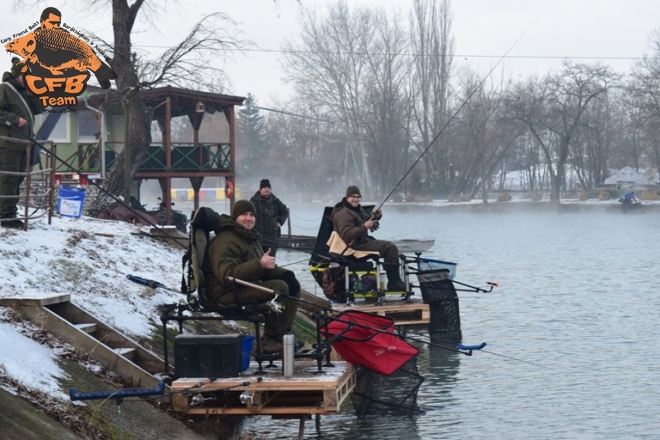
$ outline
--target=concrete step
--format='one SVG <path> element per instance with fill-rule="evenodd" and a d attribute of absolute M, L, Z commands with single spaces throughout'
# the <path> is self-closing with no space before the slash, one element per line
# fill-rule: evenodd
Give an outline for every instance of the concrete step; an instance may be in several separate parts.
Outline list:
<path fill-rule="evenodd" d="M 97 330 L 97 324 L 95 323 L 81 323 L 79 324 L 75 324 L 74 326 L 80 330 L 88 334 L 94 334 Z"/>
<path fill-rule="evenodd" d="M 136 350 L 133 348 L 117 348 L 113 349 L 113 351 L 118 354 L 126 358 L 127 359 L 131 360 L 134 358 Z"/>

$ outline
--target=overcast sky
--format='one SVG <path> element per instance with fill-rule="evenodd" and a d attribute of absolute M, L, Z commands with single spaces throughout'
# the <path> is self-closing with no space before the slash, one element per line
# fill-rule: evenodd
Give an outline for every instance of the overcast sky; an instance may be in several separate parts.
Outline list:
<path fill-rule="evenodd" d="M 498 69 L 508 72 L 513 78 L 526 77 L 532 74 L 542 75 L 559 66 L 562 58 L 567 57 L 586 62 L 601 61 L 622 72 L 628 72 L 633 60 L 649 52 L 648 38 L 651 32 L 660 26 L 660 0 L 452 0 L 456 66 L 469 65 L 484 75 L 520 39 Z M 325 8 L 331 0 L 181 0 L 168 2 L 168 14 L 149 23 L 139 20 L 138 31 L 133 38 L 134 43 L 145 51 L 161 51 L 165 45 L 175 43 L 206 13 L 222 11 L 238 22 L 244 38 L 253 41 L 260 49 L 239 56 L 226 68 L 232 83 L 230 94 L 245 96 L 249 91 L 256 96 L 260 105 L 269 107 L 276 98 L 286 98 L 291 91 L 282 81 L 278 60 L 281 55 L 278 51 L 284 38 L 296 38 L 298 15 L 303 8 Z M 5 11 L 0 18 L 0 37 L 5 40 L 37 20 L 44 6 L 54 6 L 62 11 L 65 23 L 97 33 L 111 42 L 111 15 L 109 10 L 95 10 L 90 14 L 88 8 L 78 8 L 85 0 L 65 1 L 47 1 L 37 8 Z M 350 6 L 381 6 L 407 17 L 412 0 L 347 0 Z M 11 54 L 6 54 L 6 65 L 10 64 Z"/>

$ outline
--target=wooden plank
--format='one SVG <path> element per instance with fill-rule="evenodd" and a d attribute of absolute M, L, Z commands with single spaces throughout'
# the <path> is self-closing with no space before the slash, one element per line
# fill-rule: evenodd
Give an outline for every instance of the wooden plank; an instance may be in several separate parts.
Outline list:
<path fill-rule="evenodd" d="M 79 324 L 75 324 L 74 326 L 80 330 L 83 331 L 88 334 L 92 334 L 96 332 L 97 331 L 97 327 L 96 323 L 81 323 Z"/>
<path fill-rule="evenodd" d="M 315 414 L 325 415 L 330 414 L 335 414 L 337 411 L 329 411 L 321 407 L 310 406 L 306 407 L 286 408 L 275 408 L 267 407 L 260 411 L 258 415 L 294 415 Z M 246 408 L 239 408 L 235 407 L 231 408 L 223 408 L 219 407 L 207 408 L 201 407 L 203 408 L 191 408 L 186 411 L 186 414 L 191 415 L 257 415 L 253 412 Z"/>
<path fill-rule="evenodd" d="M 131 360 L 134 358 L 136 350 L 133 348 L 124 347 L 126 348 L 114 348 L 114 352 L 126 358 L 127 359 Z"/>
<path fill-rule="evenodd" d="M 178 412 L 184 412 L 190 414 L 191 409 L 189 404 L 190 402 L 189 396 L 182 394 L 173 394 L 171 400 L 173 411 Z"/>
<path fill-rule="evenodd" d="M 398 301 L 394 302 L 390 301 L 380 304 L 361 302 L 356 302 L 352 305 L 338 304 L 332 304 L 332 309 L 341 312 L 353 310 L 374 314 L 394 319 L 397 326 L 407 325 L 426 324 L 430 323 L 430 313 L 429 306 L 418 300 L 416 301 L 404 302 Z"/>
<path fill-rule="evenodd" d="M 55 295 L 49 294 L 42 294 L 44 295 L 32 296 L 33 297 L 0 298 L 0 306 L 10 307 L 31 306 L 44 306 L 54 304 L 69 302 L 70 300 L 70 295 L 68 294 Z"/>
<path fill-rule="evenodd" d="M 252 400 L 247 406 L 251 412 L 260 412 L 263 408 L 274 400 L 277 396 L 281 394 L 281 391 L 274 391 L 259 391 L 254 393 Z"/>

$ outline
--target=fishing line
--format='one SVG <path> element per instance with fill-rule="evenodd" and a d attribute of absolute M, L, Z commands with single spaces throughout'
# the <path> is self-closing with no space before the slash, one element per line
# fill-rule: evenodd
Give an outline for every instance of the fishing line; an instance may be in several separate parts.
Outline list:
<path fill-rule="evenodd" d="M 279 241 L 275 241 L 267 239 L 262 239 L 262 245 L 276 247 L 279 249 L 282 249 L 296 251 L 304 253 L 308 255 L 318 257 L 330 261 L 334 260 L 332 258 L 321 255 L 312 251 L 306 250 L 302 248 L 282 244 L 281 245 Z"/>
<path fill-rule="evenodd" d="M 74 171 L 79 177 L 84 177 L 81 171 L 71 166 L 35 139 L 37 138 L 31 138 L 23 133 L 8 120 L 6 120 L 5 125 L 17 132 L 26 139 L 32 142 L 45 152 L 49 156 L 51 156 Z M 121 200 L 104 189 L 92 180 L 88 180 L 88 183 L 96 187 L 101 192 L 115 201 L 121 204 L 128 209 L 138 217 L 143 220 L 149 225 L 158 229 L 158 225 L 153 222 L 152 219 L 145 218 L 142 213 L 141 213 L 130 206 L 130 202 Z M 164 238 L 171 241 L 182 248 L 187 249 L 187 245 L 182 244 L 176 239 L 168 234 L 163 234 L 158 238 Z"/>
<path fill-rule="evenodd" d="M 477 86 L 472 91 L 438 133 L 431 141 L 427 147 L 423 151 L 396 185 L 373 212 L 378 211 L 389 199 L 409 174 L 449 125 L 457 116 L 462 109 L 466 106 L 473 96 L 483 85 L 493 72 L 506 57 L 509 53 L 534 25 L 541 18 L 539 17 L 527 28 L 501 57 Z"/>
<path fill-rule="evenodd" d="M 422 339 L 416 339 L 405 336 L 405 334 L 412 334 L 417 337 L 424 338 L 431 338 L 428 334 L 405 330 L 403 335 L 399 335 L 400 337 L 409 339 L 409 340 L 418 342 L 426 344 L 430 346 L 438 346 L 447 350 L 454 351 L 446 346 L 445 346 Z M 532 362 L 509 356 L 501 354 L 489 350 L 481 349 L 478 351 L 511 360 L 516 361 L 534 366 L 539 368 L 548 369 L 547 366 L 540 365 Z"/>
<path fill-rule="evenodd" d="M 481 350 L 482 352 L 490 354 L 501 357 L 507 359 L 516 361 L 534 366 L 540 368 L 553 370 L 550 368 L 546 365 L 542 365 L 527 361 L 517 358 L 493 352 L 489 350 Z"/>
<path fill-rule="evenodd" d="M 297 264 L 303 263 L 308 261 L 309 260 L 306 259 L 302 260 L 294 262 L 281 265 L 278 265 L 278 267 L 284 267 L 291 266 Z"/>

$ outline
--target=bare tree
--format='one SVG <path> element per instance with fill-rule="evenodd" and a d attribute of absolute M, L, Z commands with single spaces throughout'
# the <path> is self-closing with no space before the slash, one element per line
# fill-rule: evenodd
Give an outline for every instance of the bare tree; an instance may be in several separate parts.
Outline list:
<path fill-rule="evenodd" d="M 513 117 L 523 122 L 543 150 L 551 184 L 550 197 L 551 202 L 558 206 L 560 202 L 560 194 L 565 178 L 565 167 L 569 157 L 570 147 L 585 111 L 595 100 L 608 91 L 619 78 L 610 68 L 600 65 L 593 66 L 565 61 L 563 69 L 560 73 L 550 74 L 540 83 L 530 81 L 517 89 L 514 99 L 509 99 L 509 107 L 512 112 Z"/>
<path fill-rule="evenodd" d="M 407 49 L 407 36 L 397 21 L 389 19 L 383 11 L 375 12 L 374 28 L 375 32 L 371 50 L 365 52 L 369 67 L 366 86 L 368 90 L 364 107 L 364 127 L 369 156 L 364 158 L 364 167 L 374 171 L 370 185 L 375 195 L 386 195 L 395 187 L 405 173 L 408 165 L 410 115 L 411 103 L 408 90 L 409 66 L 408 58 L 404 56 Z"/>
<path fill-rule="evenodd" d="M 450 0 L 414 0 L 410 21 L 411 43 L 415 56 L 412 86 L 414 103 L 413 108 L 414 133 L 412 142 L 420 152 L 426 148 L 446 124 L 450 90 L 449 86 L 452 70 L 453 40 L 451 33 L 451 21 Z M 442 187 L 447 187 L 451 162 L 447 148 L 447 137 L 438 138 L 437 144 L 424 155 L 424 162 L 427 178 L 436 190 Z"/>
<path fill-rule="evenodd" d="M 629 89 L 632 96 L 636 99 L 635 106 L 638 110 L 637 121 L 643 123 L 647 145 L 647 154 L 660 175 L 660 29 L 653 31 L 650 37 L 650 42 L 652 53 L 646 56 L 633 67 Z"/>
<path fill-rule="evenodd" d="M 612 156 L 612 151 L 617 143 L 620 143 L 626 129 L 622 122 L 620 107 L 615 97 L 608 93 L 600 99 L 594 100 L 592 105 L 587 108 L 575 134 L 574 140 L 571 144 L 571 162 L 582 189 L 593 191 L 608 177 L 608 166 Z"/>
<path fill-rule="evenodd" d="M 503 109 L 504 97 L 507 92 L 508 83 L 503 83 L 486 90 L 483 83 L 473 73 L 466 77 L 462 88 L 465 104 L 457 122 L 458 139 L 460 143 L 462 164 L 463 171 L 456 187 L 457 192 L 466 192 L 473 196 L 480 188 L 483 204 L 488 203 L 487 196 L 492 184 L 491 178 L 497 165 L 501 163 L 505 154 L 513 144 L 513 140 L 518 135 L 513 125 L 505 122 L 502 115 Z"/>
<path fill-rule="evenodd" d="M 284 44 L 285 58 L 283 65 L 286 77 L 295 84 L 298 99 L 327 110 L 328 114 L 340 122 L 348 139 L 342 163 L 342 171 L 344 176 L 364 177 L 363 183 L 369 179 L 368 168 L 364 169 L 367 176 L 363 175 L 361 159 L 368 154 L 366 144 L 362 142 L 363 126 L 363 108 L 366 91 L 364 86 L 367 64 L 364 50 L 370 50 L 373 30 L 373 14 L 367 9 L 351 11 L 345 2 L 339 2 L 328 7 L 328 16 L 322 20 L 318 14 L 312 11 L 302 16 L 300 23 L 301 28 L 298 44 L 289 41 Z"/>

